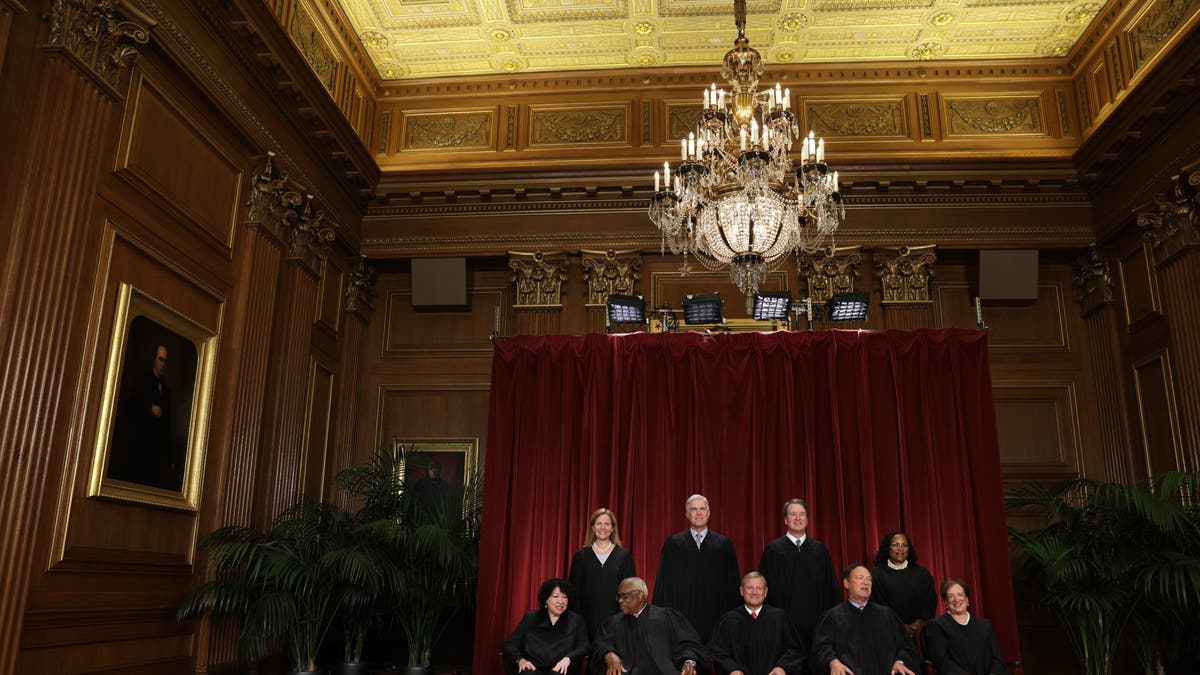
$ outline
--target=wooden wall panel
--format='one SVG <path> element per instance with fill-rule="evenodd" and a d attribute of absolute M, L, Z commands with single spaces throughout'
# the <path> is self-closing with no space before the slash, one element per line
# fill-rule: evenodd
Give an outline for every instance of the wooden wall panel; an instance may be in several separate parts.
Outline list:
<path fill-rule="evenodd" d="M 1161 305 L 1151 248 L 1146 242 L 1141 242 L 1136 246 L 1131 248 L 1117 258 L 1120 281 L 1121 297 L 1125 313 L 1126 325 L 1132 326 L 1150 318 L 1161 315 Z"/>
<path fill-rule="evenodd" d="M 117 174 L 148 193 L 158 204 L 187 221 L 193 230 L 208 236 L 214 246 L 227 255 L 232 243 L 235 220 L 241 208 L 243 176 L 239 167 L 214 140 L 205 134 L 204 127 L 143 69 L 134 78 L 126 111 L 117 163 Z"/>
<path fill-rule="evenodd" d="M 1079 415 L 1075 387 L 1071 382 L 1005 381 L 993 380 L 1001 464 L 1005 479 L 1011 481 L 1044 478 L 1061 479 L 1082 474 L 1081 451 L 1079 443 Z"/>
<path fill-rule="evenodd" d="M 1064 299 L 1064 291 L 1058 283 L 1038 283 L 1038 299 L 1029 303 L 1005 303 L 983 301 L 983 322 L 990 328 L 989 347 L 992 353 L 1008 351 L 1019 352 L 1041 351 L 1066 352 L 1071 350 L 1067 329 L 1067 306 Z M 935 286 L 938 323 L 944 326 L 970 327 L 975 325 L 976 320 L 972 288 L 964 283 L 940 283 Z"/>
<path fill-rule="evenodd" d="M 1133 369 L 1138 411 L 1142 432 L 1142 457 L 1146 475 L 1156 475 L 1164 471 L 1181 470 L 1186 466 L 1179 432 L 1177 404 L 1168 351 L 1162 350 L 1133 364 Z"/>
<path fill-rule="evenodd" d="M 314 359 L 311 365 L 306 421 L 308 426 L 304 447 L 304 453 L 300 483 L 303 487 L 303 494 L 319 500 L 326 492 L 326 484 L 334 477 L 326 475 L 332 419 L 333 396 L 336 384 L 335 372 Z"/>
<path fill-rule="evenodd" d="M 329 332 L 334 334 L 338 332 L 342 311 L 345 274 L 337 258 L 326 258 L 322 264 L 319 288 L 318 292 L 317 323 Z"/>
<path fill-rule="evenodd" d="M 469 286 L 468 293 L 470 306 L 461 310 L 421 309 L 413 307 L 411 289 L 391 289 L 383 298 L 382 322 L 385 330 L 382 352 L 385 357 L 405 357 L 461 355 L 490 356 L 491 348 L 488 338 L 492 333 L 495 321 L 495 308 L 500 307 L 502 317 L 510 316 L 511 294 L 507 287 L 490 283 L 482 285 L 477 282 Z M 436 340 L 429 340 L 434 335 L 438 336 Z"/>

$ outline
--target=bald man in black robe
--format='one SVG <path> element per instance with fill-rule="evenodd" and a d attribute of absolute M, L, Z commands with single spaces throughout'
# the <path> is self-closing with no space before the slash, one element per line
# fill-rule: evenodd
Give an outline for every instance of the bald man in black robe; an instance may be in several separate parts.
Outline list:
<path fill-rule="evenodd" d="M 784 612 L 777 608 L 762 603 L 768 593 L 764 576 L 756 571 L 744 575 L 740 589 L 744 604 L 725 613 L 714 629 L 709 646 L 710 654 L 720 675 L 800 675 L 805 657 L 804 648 Z"/>
<path fill-rule="evenodd" d="M 707 641 L 716 622 L 723 613 L 739 605 L 738 589 L 740 582 L 739 566 L 732 542 L 727 538 L 709 529 L 707 525 L 710 514 L 709 501 L 699 494 L 688 497 L 685 508 L 690 528 L 667 538 L 662 547 L 653 601 L 656 606 L 677 608 L 689 621 L 703 640 Z"/>
<path fill-rule="evenodd" d="M 647 603 L 647 588 L 644 581 L 636 576 L 622 581 L 618 588 L 618 602 L 621 613 L 609 617 L 599 628 L 595 642 L 595 649 L 591 662 L 591 675 L 695 675 L 699 671 L 708 672 L 707 653 L 694 629 L 678 610 L 658 607 Z"/>
<path fill-rule="evenodd" d="M 892 609 L 871 601 L 872 579 L 870 569 L 864 564 L 854 564 L 847 568 L 843 576 L 843 584 L 848 592 L 848 599 L 832 608 L 822 617 L 815 630 L 810 658 L 810 666 L 816 675 L 913 675 L 919 664 L 915 646 L 898 615 Z"/>

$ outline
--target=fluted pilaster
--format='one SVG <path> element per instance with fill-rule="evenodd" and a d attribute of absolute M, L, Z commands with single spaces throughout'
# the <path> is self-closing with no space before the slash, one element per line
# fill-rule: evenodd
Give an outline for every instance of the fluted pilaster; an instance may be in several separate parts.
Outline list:
<path fill-rule="evenodd" d="M 49 460 L 56 445 L 67 441 L 77 374 L 63 364 L 79 362 L 83 328 L 81 314 L 90 292 L 90 280 L 102 227 L 90 218 L 99 177 L 111 158 L 105 156 L 120 98 L 118 89 L 63 43 L 68 12 L 90 3 L 54 2 L 47 17 L 52 30 L 38 76 L 29 91 L 30 120 L 21 133 L 24 164 L 14 172 L 12 233 L 2 266 L 5 274 L 0 284 L 0 373 L 0 460 L 0 586 L 0 672 L 14 672 L 33 553 Z M 145 29 L 112 13 L 97 17 L 81 16 L 70 19 L 78 50 L 111 48 L 124 55 L 111 82 L 119 86 L 125 65 L 137 57 L 136 47 L 147 40 Z M 121 21 L 121 31 L 114 35 L 106 19 Z"/>
<path fill-rule="evenodd" d="M 1184 169 L 1172 179 L 1171 185 L 1155 199 L 1154 205 L 1139 215 L 1137 225 L 1145 230 L 1145 238 L 1152 244 L 1175 363 L 1175 388 L 1177 392 L 1185 463 L 1180 470 L 1200 470 L 1200 314 L 1196 301 L 1197 287 L 1200 281 L 1200 163 Z"/>
<path fill-rule="evenodd" d="M 1088 342 L 1091 370 L 1099 412 L 1098 429 L 1105 466 L 1105 481 L 1130 484 L 1136 480 L 1133 464 L 1132 450 L 1135 446 L 1130 433 L 1123 369 L 1112 366 L 1120 361 L 1119 341 L 1121 322 L 1114 292 L 1115 286 L 1108 257 L 1093 243 L 1088 253 L 1075 260 L 1074 278 Z"/>

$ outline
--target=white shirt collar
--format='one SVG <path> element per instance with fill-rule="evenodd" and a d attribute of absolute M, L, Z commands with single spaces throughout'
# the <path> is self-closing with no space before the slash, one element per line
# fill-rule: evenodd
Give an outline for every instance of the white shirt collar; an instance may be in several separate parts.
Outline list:
<path fill-rule="evenodd" d="M 802 535 L 798 538 L 793 536 L 789 531 L 786 535 L 793 544 L 797 546 L 801 544 L 805 541 L 807 537 L 806 533 Z"/>

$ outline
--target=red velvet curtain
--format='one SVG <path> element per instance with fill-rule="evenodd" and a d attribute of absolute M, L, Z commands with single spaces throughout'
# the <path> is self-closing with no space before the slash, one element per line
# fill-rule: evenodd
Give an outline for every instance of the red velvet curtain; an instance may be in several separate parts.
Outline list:
<path fill-rule="evenodd" d="M 753 333 L 706 336 L 698 333 L 520 337 L 495 341 L 486 463 L 474 672 L 489 675 L 499 672 L 498 649 L 523 612 L 534 608 L 537 587 L 546 577 L 565 577 L 572 553 L 582 546 L 590 513 L 603 505 L 617 514 L 622 543 L 632 551 L 640 575 L 653 585 L 663 539 L 685 528 L 684 499 L 693 493 L 705 494 L 713 505 L 710 526 L 734 542 L 743 574 L 755 568 L 765 544 L 784 533 L 781 509 L 787 498 L 802 497 L 811 504 L 809 534 L 829 546 L 836 568 L 873 557 L 885 531 L 905 529 L 936 580 L 958 575 L 974 587 L 972 610 L 992 619 L 1009 660 L 1019 658 L 986 332 L 948 329 L 874 332 L 846 331 Z"/>

